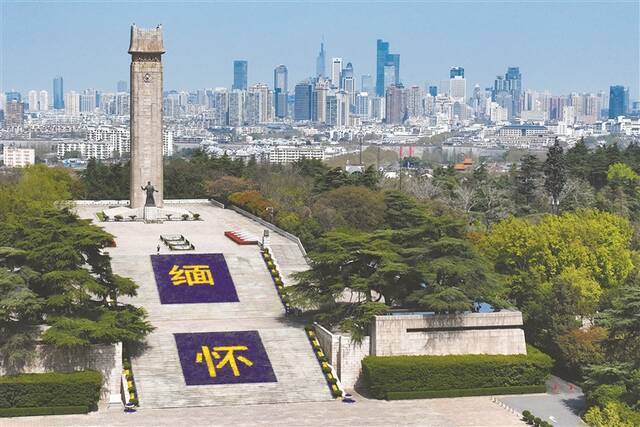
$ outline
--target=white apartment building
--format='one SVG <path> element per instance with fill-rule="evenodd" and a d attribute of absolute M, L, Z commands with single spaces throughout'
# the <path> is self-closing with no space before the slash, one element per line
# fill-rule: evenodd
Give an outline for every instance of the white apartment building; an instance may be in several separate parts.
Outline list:
<path fill-rule="evenodd" d="M 119 155 L 130 152 L 130 131 L 128 127 L 109 126 L 105 126 L 87 127 L 87 141 L 78 141 L 64 142 L 57 145 L 56 151 L 58 158 L 63 159 L 66 152 L 79 152 L 81 158 L 85 159 L 94 158 L 100 160 L 104 160 L 111 159 Z M 169 156 L 173 155 L 173 132 L 165 129 L 163 132 L 163 156 Z"/>
<path fill-rule="evenodd" d="M 298 161 L 303 158 L 324 160 L 325 156 L 324 149 L 320 147 L 300 146 L 274 146 L 269 153 L 269 159 L 270 163 L 290 163 Z"/>
<path fill-rule="evenodd" d="M 35 150 L 30 148 L 18 148 L 14 146 L 5 145 L 3 148 L 3 162 L 5 166 L 10 167 L 23 167 L 35 164 Z"/>
<path fill-rule="evenodd" d="M 75 115 L 80 113 L 80 94 L 73 91 L 69 91 L 64 96 L 64 102 L 65 114 L 71 115 Z"/>

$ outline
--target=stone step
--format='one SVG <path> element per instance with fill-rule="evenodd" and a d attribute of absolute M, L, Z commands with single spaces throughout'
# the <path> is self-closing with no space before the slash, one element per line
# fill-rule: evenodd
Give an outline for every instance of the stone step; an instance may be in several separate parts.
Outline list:
<path fill-rule="evenodd" d="M 235 405 L 330 400 L 331 393 L 303 329 L 288 322 L 273 282 L 257 246 L 236 244 L 223 235 L 224 231 L 238 229 L 260 236 L 264 227 L 232 211 L 205 205 L 184 205 L 179 207 L 201 214 L 202 221 L 166 221 L 161 224 L 123 223 L 109 222 L 100 224 L 108 231 L 116 236 L 117 247 L 109 249 L 115 273 L 131 278 L 139 285 L 138 296 L 122 300 L 145 308 L 155 329 L 147 338 L 145 350 L 132 360 L 139 401 L 144 408 Z M 248 383 L 186 386 L 173 333 L 240 331 L 258 331 L 277 380 L 273 383 Z M 194 253 L 223 253 L 240 300 L 236 303 L 180 304 L 160 304 L 149 255 L 154 254 L 160 234 L 182 234 L 196 246 Z M 287 283 L 292 273 L 309 268 L 297 245 L 276 233 L 271 233 L 270 240 L 274 254 Z M 170 253 L 162 244 L 160 253 Z"/>

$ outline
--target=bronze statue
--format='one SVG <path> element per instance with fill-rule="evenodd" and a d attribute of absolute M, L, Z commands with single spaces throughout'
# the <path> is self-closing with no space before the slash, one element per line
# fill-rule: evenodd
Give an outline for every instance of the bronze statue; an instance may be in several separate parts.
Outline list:
<path fill-rule="evenodd" d="M 149 206 L 154 207 L 155 207 L 154 192 L 159 192 L 152 186 L 150 181 L 148 181 L 146 186 L 140 188 L 144 191 L 146 191 L 146 198 L 145 207 Z"/>

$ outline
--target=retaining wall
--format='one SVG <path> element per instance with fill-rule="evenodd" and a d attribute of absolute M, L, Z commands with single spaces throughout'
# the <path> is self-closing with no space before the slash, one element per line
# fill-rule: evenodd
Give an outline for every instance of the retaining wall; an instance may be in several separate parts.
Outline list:
<path fill-rule="evenodd" d="M 471 313 L 456 315 L 398 315 L 376 316 L 372 326 L 372 355 L 379 356 L 404 355 L 442 355 L 465 354 L 527 354 L 521 313 L 517 311 L 502 311 L 493 313 Z"/>

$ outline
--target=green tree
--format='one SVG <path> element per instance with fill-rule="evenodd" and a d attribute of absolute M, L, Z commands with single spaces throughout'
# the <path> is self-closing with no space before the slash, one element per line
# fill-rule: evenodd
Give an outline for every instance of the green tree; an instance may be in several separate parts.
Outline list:
<path fill-rule="evenodd" d="M 345 227 L 363 231 L 369 231 L 374 230 L 384 222 L 385 206 L 383 195 L 361 186 L 342 186 L 342 187 L 329 191 L 321 195 L 313 205 L 312 210 L 314 216 L 326 230 Z"/>
<path fill-rule="evenodd" d="M 566 183 L 566 164 L 562 148 L 556 138 L 554 145 L 549 148 L 548 154 L 543 169 L 545 177 L 544 186 L 551 198 L 552 202 L 552 211 L 556 213 L 559 211 L 559 197 Z"/>
<path fill-rule="evenodd" d="M 541 166 L 536 156 L 528 154 L 522 157 L 516 177 L 516 184 L 514 189 L 515 193 L 515 201 L 520 212 L 526 214 L 534 212 L 535 201 L 538 188 L 539 188 L 541 176 Z"/>

